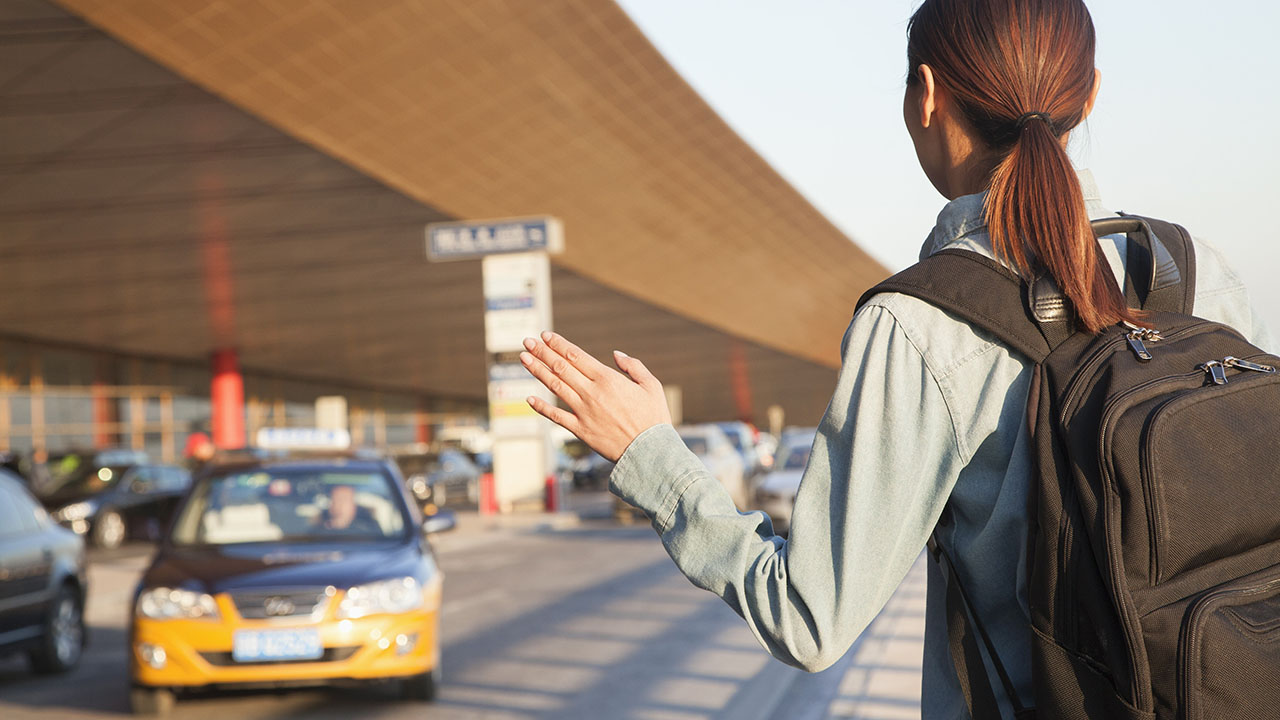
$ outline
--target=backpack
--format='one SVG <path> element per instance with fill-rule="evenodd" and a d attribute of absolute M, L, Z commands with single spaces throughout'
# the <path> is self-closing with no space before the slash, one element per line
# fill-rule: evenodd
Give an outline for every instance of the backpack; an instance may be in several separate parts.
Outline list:
<path fill-rule="evenodd" d="M 1075 331 L 1070 304 L 1048 275 L 1028 280 L 977 253 L 946 248 L 865 293 L 858 305 L 881 291 L 915 296 L 983 328 L 1035 363 L 1027 410 L 1036 469 L 1032 478 L 1027 549 L 1035 708 L 1023 707 L 945 551 L 931 538 L 929 548 L 946 572 L 949 647 L 965 699 L 975 720 L 1000 717 L 983 651 L 1018 718 L 1169 718 L 1280 718 L 1280 373 L 1280 358 L 1266 354 L 1230 327 L 1194 317 L 1195 261 L 1191 239 L 1183 228 L 1153 219 L 1126 215 L 1093 222 L 1096 236 L 1124 233 L 1128 240 L 1125 294 L 1130 306 L 1143 308 L 1154 331 L 1120 324 L 1097 334 Z"/>

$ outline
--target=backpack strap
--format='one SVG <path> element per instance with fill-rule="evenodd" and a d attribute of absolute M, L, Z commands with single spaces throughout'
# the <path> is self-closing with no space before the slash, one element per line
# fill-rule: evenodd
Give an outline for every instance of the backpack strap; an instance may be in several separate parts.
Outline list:
<path fill-rule="evenodd" d="M 986 257 L 970 251 L 945 248 L 866 291 L 858 302 L 859 308 L 879 293 L 896 292 L 916 297 L 989 331 L 1011 347 L 1038 363 L 1042 362 L 1052 349 L 1050 342 L 1040 330 L 1030 312 L 1023 281 L 1009 269 Z M 1040 303 L 1044 312 L 1065 311 L 1064 301 L 1048 296 Z M 965 278 L 964 282 L 957 282 L 956 278 Z"/>

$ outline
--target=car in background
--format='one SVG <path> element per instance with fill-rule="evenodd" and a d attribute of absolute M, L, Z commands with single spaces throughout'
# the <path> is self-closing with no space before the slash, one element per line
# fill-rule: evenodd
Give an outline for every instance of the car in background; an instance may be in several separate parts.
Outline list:
<path fill-rule="evenodd" d="M 176 465 L 151 464 L 144 452 L 112 451 L 66 453 L 51 457 L 49 463 L 51 480 L 40 494 L 40 499 L 55 520 L 79 535 L 86 536 L 94 546 L 112 550 L 130 538 L 156 540 L 191 483 L 191 472 Z"/>
<path fill-rule="evenodd" d="M 407 480 L 408 486 L 420 503 L 431 503 L 437 506 L 471 504 L 478 504 L 481 470 L 464 451 L 453 448 L 444 448 L 438 451 L 401 455 L 394 459 Z"/>
<path fill-rule="evenodd" d="M 26 654 L 33 670 L 39 673 L 65 672 L 75 667 L 81 659 L 87 636 L 83 614 L 87 588 L 84 540 L 53 522 L 17 476 L 5 470 L 0 470 L 0 656 L 22 651 Z"/>
<path fill-rule="evenodd" d="M 729 438 L 719 427 L 713 424 L 682 426 L 676 430 L 687 447 L 700 459 L 710 472 L 726 489 L 739 509 L 746 509 L 750 499 L 746 482 L 746 469 L 740 455 L 734 448 Z"/>
<path fill-rule="evenodd" d="M 777 450 L 778 446 L 778 441 L 776 437 L 769 433 L 765 432 L 759 432 L 756 441 L 756 452 L 761 464 L 761 471 L 766 472 L 772 468 Z"/>
<path fill-rule="evenodd" d="M 771 470 L 764 476 L 755 492 L 755 507 L 770 516 L 775 532 L 783 536 L 789 532 L 795 500 L 804 470 L 807 466 L 811 449 L 816 433 L 816 429 L 788 432 L 776 455 L 776 459 Z"/>
<path fill-rule="evenodd" d="M 572 461 L 572 484 L 575 489 L 602 489 L 607 488 L 609 479 L 615 464 L 594 451 L 588 451 L 583 455 Z"/>
<path fill-rule="evenodd" d="M 198 477 L 135 592 L 129 644 L 132 707 L 137 714 L 165 714 L 174 707 L 177 693 L 195 688 L 300 686 L 395 681 L 406 699 L 433 700 L 440 678 L 439 616 L 443 581 L 428 536 L 455 526 L 455 516 L 447 509 L 424 518 L 393 461 L 336 453 L 331 457 L 284 458 L 213 468 Z"/>
<path fill-rule="evenodd" d="M 745 476 L 749 480 L 765 467 L 756 444 L 758 433 L 749 423 L 736 421 L 714 424 L 724 432 L 734 449 L 741 457 Z"/>
<path fill-rule="evenodd" d="M 750 495 L 741 458 L 723 431 L 714 424 L 680 426 L 677 431 L 687 447 L 700 459 L 711 475 L 717 479 L 728 493 L 739 510 L 745 510 L 749 507 Z M 614 507 L 615 517 L 624 522 L 645 515 L 638 509 L 615 496 Z"/>

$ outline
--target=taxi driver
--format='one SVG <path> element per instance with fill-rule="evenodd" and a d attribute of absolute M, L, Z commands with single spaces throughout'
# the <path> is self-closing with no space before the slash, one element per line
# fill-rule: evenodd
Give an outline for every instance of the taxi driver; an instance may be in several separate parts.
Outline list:
<path fill-rule="evenodd" d="M 330 491 L 330 501 L 329 506 L 321 517 L 321 525 L 324 529 L 357 535 L 383 535 L 382 530 L 368 509 L 357 504 L 355 488 L 351 485 L 333 485 Z"/>

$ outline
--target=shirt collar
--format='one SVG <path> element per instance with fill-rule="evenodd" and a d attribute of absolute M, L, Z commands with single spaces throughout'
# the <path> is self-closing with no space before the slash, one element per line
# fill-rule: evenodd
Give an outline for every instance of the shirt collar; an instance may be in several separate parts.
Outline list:
<path fill-rule="evenodd" d="M 919 258 L 923 259 L 947 246 L 969 239 L 982 246 L 988 245 L 984 207 L 986 191 L 960 197 L 948 203 L 939 214 L 934 228 L 922 246 Z M 1099 190 L 1093 175 L 1088 169 L 1080 169 L 1076 172 L 1090 218 L 1103 217 L 1112 214 L 1102 206 Z M 979 234 L 984 237 L 971 237 Z"/>

